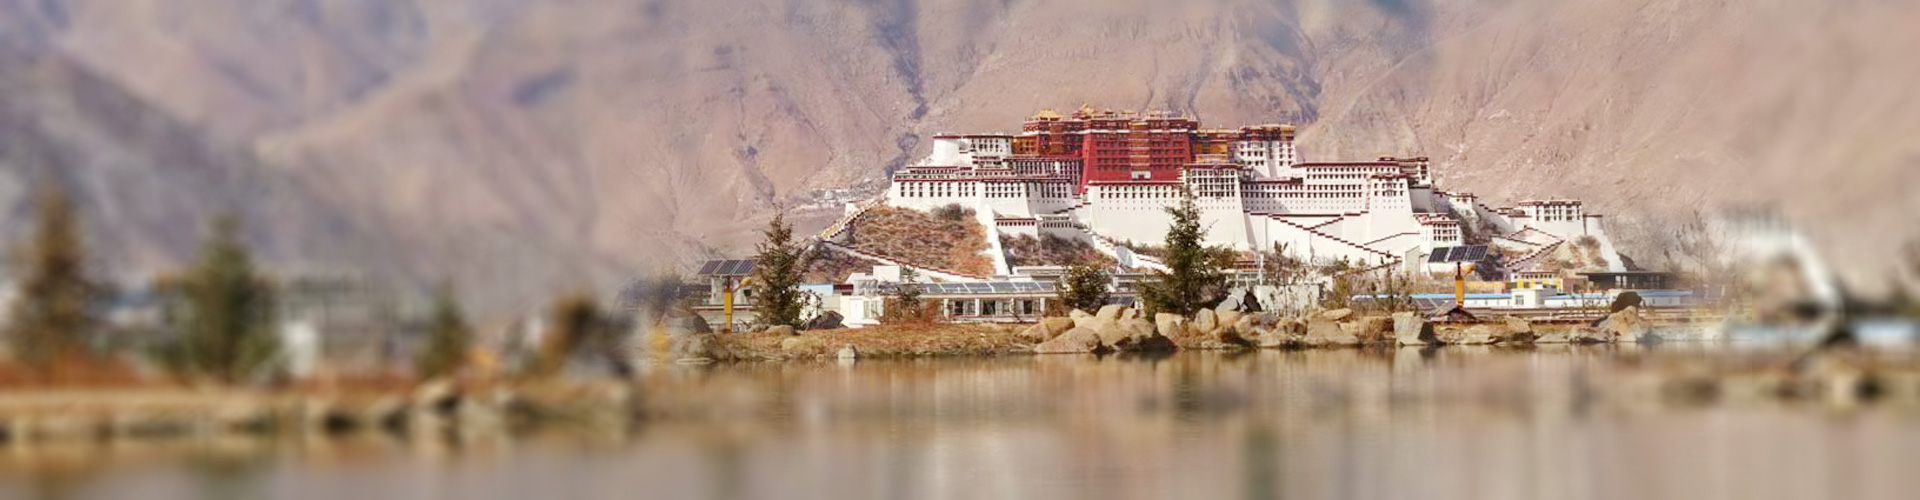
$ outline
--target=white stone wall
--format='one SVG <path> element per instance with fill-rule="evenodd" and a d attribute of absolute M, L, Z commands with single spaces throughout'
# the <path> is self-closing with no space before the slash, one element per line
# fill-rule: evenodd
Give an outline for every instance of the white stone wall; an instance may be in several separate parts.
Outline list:
<path fill-rule="evenodd" d="M 1247 167 L 1260 177 L 1271 178 L 1296 175 L 1293 168 L 1299 161 L 1293 141 L 1275 140 L 1273 141 L 1236 141 L 1232 147 L 1231 156 L 1234 162 Z"/>

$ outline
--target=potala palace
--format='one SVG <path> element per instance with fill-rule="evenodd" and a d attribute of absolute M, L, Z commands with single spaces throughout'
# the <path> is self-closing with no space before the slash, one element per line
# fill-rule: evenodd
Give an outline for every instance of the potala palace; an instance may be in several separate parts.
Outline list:
<path fill-rule="evenodd" d="M 1243 250 L 1270 249 L 1277 243 L 1308 262 L 1343 258 L 1363 264 L 1419 263 L 1431 249 L 1466 244 L 1463 226 L 1486 233 L 1478 241 L 1525 256 L 1507 264 L 1511 270 L 1567 241 L 1597 242 L 1609 271 L 1625 270 L 1602 226 L 1602 215 L 1585 212 L 1580 200 L 1529 200 L 1507 208 L 1493 208 L 1479 202 L 1473 194 L 1438 190 L 1429 159 L 1384 157 L 1368 161 L 1306 162 L 1296 148 L 1294 126 L 1274 124 L 1207 130 L 1195 119 L 1160 113 L 1115 112 L 1084 107 L 1068 116 L 1045 109 L 1026 120 L 1019 133 L 945 134 L 934 136 L 931 155 L 895 173 L 883 201 L 890 206 L 926 210 L 953 204 L 972 208 L 989 233 L 996 275 L 1014 275 L 998 245 L 1000 235 L 1047 234 L 1087 241 L 1130 268 L 1156 268 L 1159 263 L 1128 251 L 1118 242 L 1160 243 L 1171 219 L 1165 209 L 1190 192 L 1199 206 L 1210 243 Z"/>
<path fill-rule="evenodd" d="M 1480 266 L 1475 281 L 1497 283 L 1501 292 L 1412 298 L 1482 308 L 1552 308 L 1605 300 L 1605 294 L 1569 293 L 1561 279 L 1577 271 L 1602 290 L 1646 287 L 1650 282 L 1628 270 L 1604 231 L 1601 215 L 1586 213 L 1580 200 L 1524 200 L 1515 207 L 1491 208 L 1469 193 L 1442 191 L 1435 186 L 1435 170 L 1428 159 L 1384 157 L 1368 161 L 1307 162 L 1297 150 L 1293 126 L 1272 124 L 1229 129 L 1203 129 L 1198 120 L 1162 113 L 1113 112 L 1085 107 L 1069 115 L 1044 110 L 1027 119 L 1018 133 L 934 135 L 930 155 L 895 172 L 884 195 L 847 206 L 843 216 L 811 241 L 837 253 L 871 265 L 840 282 L 806 285 L 821 310 L 838 311 L 852 328 L 878 323 L 888 295 L 911 269 L 944 319 L 951 321 L 1019 321 L 1036 317 L 1050 307 L 1061 265 L 1014 265 L 1003 242 L 1044 235 L 1077 240 L 1115 261 L 1113 300 L 1126 304 L 1138 298 L 1134 285 L 1150 270 L 1166 270 L 1159 260 L 1133 251 L 1139 245 L 1161 245 L 1172 219 L 1166 209 L 1191 195 L 1199 208 L 1208 243 L 1248 251 L 1284 247 L 1293 257 L 1315 265 L 1344 259 L 1358 272 L 1398 266 L 1410 273 L 1453 274 L 1462 254 Z M 954 205 L 970 212 L 984 230 L 991 271 L 949 269 L 860 246 L 856 223 L 881 206 L 930 212 Z M 1243 262 L 1235 277 L 1236 288 L 1260 304 L 1302 306 L 1326 291 L 1320 282 L 1278 287 L 1260 282 L 1261 264 Z M 737 303 L 750 300 L 736 284 L 753 270 L 752 261 L 711 261 L 698 272 L 710 289 L 700 311 L 719 319 L 729 296 Z M 1656 306 L 1685 298 L 1678 293 L 1649 300 Z M 1580 255 L 1574 264 L 1555 256 Z"/>

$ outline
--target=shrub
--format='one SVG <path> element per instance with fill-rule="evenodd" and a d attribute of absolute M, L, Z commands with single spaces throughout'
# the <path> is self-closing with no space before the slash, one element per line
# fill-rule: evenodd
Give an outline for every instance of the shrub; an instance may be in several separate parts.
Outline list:
<path fill-rule="evenodd" d="M 434 310 L 429 327 L 427 341 L 416 359 L 416 373 L 421 378 L 437 378 L 455 374 L 464 366 L 471 347 L 472 334 L 451 287 L 443 285 L 437 295 Z"/>
<path fill-rule="evenodd" d="M 201 254 L 200 261 L 177 285 L 184 301 L 174 316 L 183 335 L 180 343 L 169 350 L 163 362 L 182 374 L 208 377 L 230 383 L 258 380 L 277 366 L 280 345 L 274 331 L 276 296 L 268 280 L 256 272 L 249 252 L 238 240 L 236 219 L 227 215 L 217 220 Z"/>
<path fill-rule="evenodd" d="M 1109 287 L 1111 283 L 1111 276 L 1102 268 L 1084 262 L 1072 264 L 1061 277 L 1058 287 L 1058 303 L 1064 307 L 1093 313 L 1110 301 Z"/>
<path fill-rule="evenodd" d="M 36 231 L 32 240 L 15 252 L 20 279 L 16 300 L 12 303 L 5 334 L 15 357 L 39 376 L 46 377 L 63 361 L 85 356 L 92 336 L 100 323 L 96 308 L 101 289 L 86 276 L 84 248 L 76 210 L 65 191 L 50 185 L 41 189 L 36 215 Z"/>
<path fill-rule="evenodd" d="M 892 324 L 923 324 L 936 322 L 937 311 L 927 308 L 921 296 L 923 291 L 916 272 L 909 268 L 902 268 L 901 282 L 884 304 L 883 323 Z"/>
<path fill-rule="evenodd" d="M 934 208 L 930 212 L 935 218 L 946 221 L 953 222 L 962 222 L 970 219 L 975 215 L 975 211 L 964 207 L 956 203 Z"/>

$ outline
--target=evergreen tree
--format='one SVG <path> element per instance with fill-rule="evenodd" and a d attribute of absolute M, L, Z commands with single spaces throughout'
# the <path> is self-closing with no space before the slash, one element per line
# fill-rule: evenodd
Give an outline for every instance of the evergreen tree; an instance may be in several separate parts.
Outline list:
<path fill-rule="evenodd" d="M 1071 265 L 1060 278 L 1057 294 L 1057 299 L 1062 306 L 1087 312 L 1095 312 L 1101 307 L 1107 304 L 1110 298 L 1109 289 L 1111 277 L 1104 269 L 1084 261 L 1080 261 Z"/>
<path fill-rule="evenodd" d="M 784 325 L 800 328 L 805 301 L 799 286 L 809 262 L 809 254 L 804 244 L 793 242 L 791 226 L 784 220 L 784 214 L 777 214 L 763 233 L 765 240 L 758 245 L 753 280 L 751 287 L 754 310 L 759 322 L 768 325 Z"/>
<path fill-rule="evenodd" d="M 888 323 L 895 323 L 924 322 L 928 320 L 924 302 L 921 298 L 924 289 L 919 283 L 918 273 L 910 268 L 901 268 L 901 282 L 895 289 L 891 305 L 885 314 Z"/>
<path fill-rule="evenodd" d="M 76 209 L 63 189 L 49 185 L 41 190 L 38 206 L 36 232 L 31 242 L 14 253 L 20 278 L 15 300 L 11 305 L 6 334 L 15 357 L 40 375 L 47 375 L 59 362 L 87 354 L 89 341 L 98 324 L 96 309 L 99 288 L 87 278 L 84 265 L 85 255 Z"/>
<path fill-rule="evenodd" d="M 249 252 L 239 241 L 237 222 L 232 216 L 216 219 L 211 233 L 202 250 L 200 261 L 182 283 L 186 309 L 181 313 L 184 362 L 179 366 L 189 372 L 231 383 L 247 381 L 261 375 L 277 361 L 279 349 L 275 318 L 276 296 L 268 280 L 257 272 Z"/>
<path fill-rule="evenodd" d="M 551 324 L 545 334 L 538 364 L 535 368 L 535 375 L 549 375 L 559 372 L 578 351 L 601 340 L 602 313 L 599 306 L 590 295 L 583 293 L 571 293 L 560 298 L 551 307 L 548 314 Z"/>
<path fill-rule="evenodd" d="M 1166 209 L 1174 219 L 1167 232 L 1165 264 L 1169 271 L 1156 270 L 1140 285 L 1141 296 L 1152 311 L 1189 315 L 1220 300 L 1227 289 L 1229 275 L 1224 271 L 1232 254 L 1222 249 L 1210 249 L 1202 245 L 1204 232 L 1199 223 L 1200 212 L 1189 192 L 1177 206 Z"/>
<path fill-rule="evenodd" d="M 442 377 L 454 374 L 464 366 L 471 344 L 472 333 L 451 286 L 443 285 L 437 294 L 426 343 L 416 360 L 416 373 L 422 379 Z"/>

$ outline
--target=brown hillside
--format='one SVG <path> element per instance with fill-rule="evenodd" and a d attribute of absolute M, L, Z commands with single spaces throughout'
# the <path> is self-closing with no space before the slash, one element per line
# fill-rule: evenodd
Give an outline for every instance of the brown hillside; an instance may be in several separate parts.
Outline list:
<path fill-rule="evenodd" d="M 971 210 L 937 215 L 933 213 L 887 207 L 880 207 L 868 211 L 856 221 L 850 233 L 851 246 L 859 250 L 902 260 L 919 265 L 977 275 L 993 275 L 993 265 L 983 253 L 989 248 L 984 229 L 977 223 Z"/>
<path fill-rule="evenodd" d="M 196 230 L 181 225 L 228 201 L 277 218 L 255 227 L 278 261 L 392 270 L 379 274 L 426 284 L 450 274 L 489 284 L 478 307 L 496 312 L 522 310 L 547 293 L 585 283 L 609 290 L 629 277 L 710 257 L 744 255 L 776 206 L 800 207 L 798 218 L 829 219 L 839 208 L 817 190 L 855 186 L 872 193 L 886 170 L 926 151 L 922 138 L 939 131 L 1009 130 L 1038 107 L 1100 106 L 1183 110 L 1218 126 L 1277 121 L 1302 123 L 1305 152 L 1313 160 L 1418 154 L 1434 157 L 1441 181 L 1500 203 L 1527 194 L 1585 198 L 1612 218 L 1625 249 L 1648 257 L 1672 212 L 1769 202 L 1814 231 L 1841 269 L 1866 282 L 1919 227 L 1906 220 L 1920 208 L 1920 98 L 1920 66 L 1910 62 L 1920 5 L 1912 2 L 1700 2 L 1673 0 L 1293 0 L 1102 1 L 557 0 L 40 0 L 0 2 L 0 53 L 69 65 L 91 76 L 98 89 L 69 93 L 58 81 L 0 94 L 0 113 L 17 117 L 6 143 L 31 140 L 35 151 L 65 151 L 94 205 L 88 207 L 142 268 L 178 262 Z M 22 187 L 48 161 L 15 145 L 0 168 L 0 203 L 20 211 Z M 40 74 L 39 66 L 8 63 L 0 74 Z M 86 112 L 40 113 L 67 104 Z"/>

